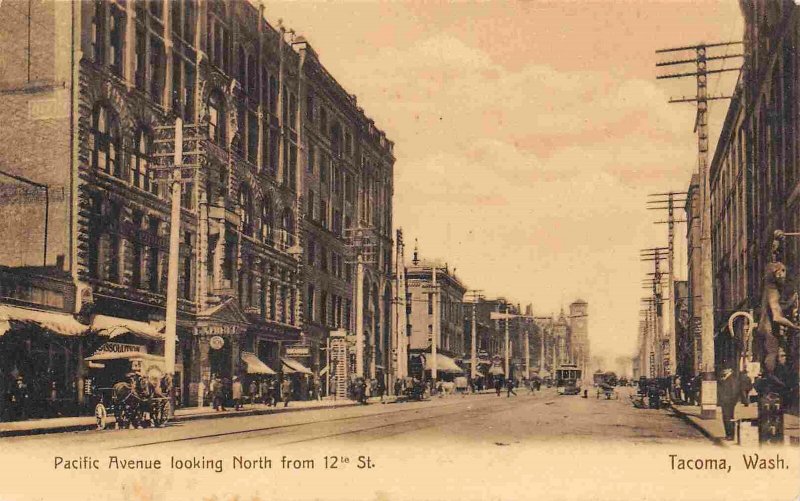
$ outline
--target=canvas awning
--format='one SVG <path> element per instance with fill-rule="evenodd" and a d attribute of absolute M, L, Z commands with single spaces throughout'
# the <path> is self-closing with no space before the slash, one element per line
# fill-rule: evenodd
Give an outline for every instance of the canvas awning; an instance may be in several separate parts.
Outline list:
<path fill-rule="evenodd" d="M 290 374 L 295 373 L 299 373 L 311 375 L 312 371 L 296 360 L 289 358 L 283 357 L 281 359 L 283 366 L 283 372 Z"/>
<path fill-rule="evenodd" d="M 453 359 L 440 353 L 436 353 L 437 368 L 437 372 L 460 374 L 464 371 L 457 365 Z M 433 357 L 426 353 L 425 368 L 427 370 L 432 370 L 433 366 Z"/>
<path fill-rule="evenodd" d="M 84 359 L 85 361 L 92 362 L 115 360 L 138 360 L 159 361 L 163 363 L 164 357 L 162 356 L 150 354 L 142 352 L 131 351 L 133 352 L 104 352 L 96 353 Z"/>
<path fill-rule="evenodd" d="M 162 331 L 164 327 L 163 322 L 151 323 L 109 316 L 103 315 L 95 315 L 92 320 L 91 328 L 100 335 L 112 338 L 129 332 L 141 337 L 154 340 L 164 340 L 164 335 Z"/>
<path fill-rule="evenodd" d="M 489 370 L 489 374 L 492 375 L 505 375 L 504 369 L 500 366 L 492 366 Z"/>
<path fill-rule="evenodd" d="M 35 325 L 58 334 L 66 336 L 79 336 L 88 333 L 88 326 L 82 324 L 75 319 L 71 314 L 18 307 L 7 305 L 0 305 L 0 337 L 11 329 L 11 322 Z"/>
<path fill-rule="evenodd" d="M 246 372 L 249 374 L 276 375 L 276 372 L 268 366 L 253 353 L 247 352 L 241 352 L 241 358 L 246 366 Z"/>

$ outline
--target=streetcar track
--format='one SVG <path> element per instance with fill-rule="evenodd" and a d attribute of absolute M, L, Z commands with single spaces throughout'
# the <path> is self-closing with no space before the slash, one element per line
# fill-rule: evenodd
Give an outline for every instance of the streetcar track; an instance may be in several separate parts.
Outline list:
<path fill-rule="evenodd" d="M 389 423 L 371 427 L 334 433 L 326 435 L 279 443 L 274 445 L 279 446 L 292 445 L 343 436 L 352 435 L 360 433 L 409 424 L 420 421 L 428 421 L 461 414 L 465 411 L 454 412 L 412 419 L 393 423 Z M 390 435 L 378 437 L 369 441 L 379 440 L 391 436 L 398 435 L 423 428 L 429 428 L 437 425 L 440 423 L 434 423 L 429 426 L 417 427 L 412 430 L 404 431 Z M 499 409 L 490 406 L 488 414 L 495 414 L 508 411 L 514 405 L 506 405 Z M 470 411 L 474 414 L 478 409 L 473 409 Z M 469 418 L 477 417 L 470 414 Z"/>
<path fill-rule="evenodd" d="M 198 436 L 185 437 L 168 440 L 162 440 L 138 444 L 121 446 L 112 448 L 111 450 L 130 449 L 184 442 L 196 441 L 206 439 L 220 438 L 239 435 L 243 435 L 285 429 L 295 428 L 323 423 L 333 423 L 372 417 L 376 417 L 389 414 L 394 415 L 411 412 L 418 412 L 426 409 L 423 407 L 417 407 L 409 409 L 393 410 L 382 411 L 367 415 L 359 415 L 305 422 L 288 424 L 270 426 L 259 428 L 233 431 L 209 434 Z M 444 408 L 460 404 L 463 402 L 453 402 L 435 406 L 428 409 Z"/>

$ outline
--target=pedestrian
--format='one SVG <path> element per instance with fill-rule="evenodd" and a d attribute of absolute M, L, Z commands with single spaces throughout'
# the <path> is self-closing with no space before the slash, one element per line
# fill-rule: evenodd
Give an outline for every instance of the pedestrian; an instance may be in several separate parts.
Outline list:
<path fill-rule="evenodd" d="M 224 400 L 224 390 L 221 379 L 217 376 L 215 376 L 211 383 L 212 404 L 215 411 L 225 411 Z"/>
<path fill-rule="evenodd" d="M 249 386 L 249 393 L 250 401 L 253 405 L 258 401 L 259 397 L 259 388 L 258 384 L 255 379 L 252 379 Z"/>
<path fill-rule="evenodd" d="M 506 383 L 507 389 L 507 397 L 510 397 L 513 393 L 514 397 L 518 395 L 514 392 L 515 382 L 513 378 L 508 378 Z"/>
<path fill-rule="evenodd" d="M 369 392 L 368 383 L 366 379 L 360 379 L 359 384 L 359 390 L 360 402 L 363 406 L 368 404 L 368 400 Z"/>
<path fill-rule="evenodd" d="M 386 386 L 384 382 L 384 378 L 382 377 L 377 380 L 377 391 L 380 398 L 380 402 L 385 404 L 384 398 L 386 391 Z"/>
<path fill-rule="evenodd" d="M 735 436 L 735 429 L 734 414 L 736 404 L 740 397 L 738 385 L 738 381 L 733 374 L 733 369 L 729 368 L 724 368 L 718 379 L 718 392 L 720 405 L 722 408 L 722 418 L 726 436 L 726 440 L 734 440 Z"/>
<path fill-rule="evenodd" d="M 269 402 L 269 386 L 266 379 L 262 379 L 259 383 L 259 393 L 260 401 L 263 405 Z"/>
<path fill-rule="evenodd" d="M 284 407 L 288 407 L 288 403 L 289 403 L 291 399 L 292 387 L 291 383 L 287 377 L 281 384 L 280 388 L 284 403 Z"/>
<path fill-rule="evenodd" d="M 401 378 L 397 378 L 395 381 L 394 386 L 394 394 L 396 398 L 401 396 L 402 392 L 402 385 L 403 383 Z"/>
<path fill-rule="evenodd" d="M 12 420 L 26 420 L 28 417 L 28 401 L 29 397 L 27 385 L 26 385 L 22 376 L 18 376 L 10 392 L 10 403 Z"/>
<path fill-rule="evenodd" d="M 321 401 L 322 397 L 321 392 L 321 383 L 320 379 L 316 378 L 313 382 L 313 394 L 314 398 L 318 401 Z"/>
<path fill-rule="evenodd" d="M 495 380 L 495 384 L 496 396 L 500 396 L 503 384 L 502 379 L 496 376 Z"/>
<path fill-rule="evenodd" d="M 243 386 L 238 376 L 234 376 L 231 389 L 234 408 L 235 411 L 238 411 L 242 409 L 243 390 Z"/>
<path fill-rule="evenodd" d="M 278 402 L 280 399 L 280 387 L 278 381 L 277 376 L 274 376 L 270 382 L 269 401 L 269 406 L 276 407 Z"/>
<path fill-rule="evenodd" d="M 739 377 L 739 384 L 740 400 L 742 404 L 746 407 L 748 407 L 750 402 L 750 398 L 749 394 L 753 386 L 749 376 L 746 370 L 741 370 Z"/>
<path fill-rule="evenodd" d="M 436 393 L 438 394 L 439 398 L 442 398 L 444 394 L 443 389 L 443 385 L 442 381 L 437 381 L 436 384 Z"/>

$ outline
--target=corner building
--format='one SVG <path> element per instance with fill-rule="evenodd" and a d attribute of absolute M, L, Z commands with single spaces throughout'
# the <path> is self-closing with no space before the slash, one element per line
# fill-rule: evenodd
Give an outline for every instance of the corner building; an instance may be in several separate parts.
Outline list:
<path fill-rule="evenodd" d="M 98 318 L 156 354 L 164 352 L 157 342 L 164 317 L 171 199 L 166 185 L 160 181 L 175 149 L 175 116 L 184 120 L 178 304 L 177 378 L 184 405 L 197 405 L 198 393 L 214 374 L 225 378 L 276 375 L 292 377 L 296 398 L 305 398 L 327 365 L 324 349 L 330 329 L 341 327 L 353 333 L 360 318 L 371 376 L 384 365 L 388 350 L 393 145 L 325 70 L 306 41 L 266 22 L 263 9 L 244 1 L 109 0 L 88 2 L 35 2 L 29 23 L 24 9 L 0 9 L 1 43 L 8 55 L 0 65 L 0 101 L 11 112 L 0 128 L 7 140 L 0 149 L 0 160 L 6 173 L 48 186 L 52 201 L 45 226 L 41 198 L 27 197 L 17 181 L 2 184 L 19 195 L 19 203 L 0 205 L 0 227 L 10 242 L 0 253 L 4 290 L 21 291 L 36 283 L 67 298 L 50 303 L 20 294 L 4 294 L 4 332 L 30 336 L 70 337 L 77 347 L 65 351 L 63 393 L 82 401 L 93 369 L 85 360 L 97 345 L 88 341 Z M 368 252 L 357 253 L 345 238 L 351 227 L 370 236 Z M 363 314 L 356 315 L 355 254 L 362 256 Z M 25 365 L 12 360 L 1 368 L 5 379 Z M 64 327 L 42 320 L 40 312 L 57 315 Z M 43 256 L 42 236 L 50 242 Z"/>

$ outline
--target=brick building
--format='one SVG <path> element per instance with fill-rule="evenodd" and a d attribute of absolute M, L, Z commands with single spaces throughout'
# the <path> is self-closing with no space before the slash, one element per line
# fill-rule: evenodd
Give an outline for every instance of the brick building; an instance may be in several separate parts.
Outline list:
<path fill-rule="evenodd" d="M 185 121 L 180 245 L 177 367 L 179 387 L 185 404 L 195 404 L 200 383 L 207 383 L 212 374 L 226 378 L 276 373 L 293 378 L 296 397 L 303 397 L 325 367 L 324 350 L 329 328 L 340 327 L 356 332 L 355 318 L 362 319 L 372 375 L 388 355 L 390 291 L 393 145 L 321 65 L 309 42 L 265 21 L 264 9 L 239 0 L 212 2 L 145 0 L 107 2 L 39 2 L 32 4 L 30 22 L 26 10 L 9 3 L 0 10 L 0 42 L 6 55 L 0 63 L 0 100 L 9 112 L 0 127 L 5 139 L 0 149 L 0 171 L 23 179 L 3 179 L 3 188 L 20 200 L 2 205 L 1 229 L 9 242 L 0 253 L 4 285 L 46 279 L 62 285 L 67 297 L 77 298 L 57 308 L 66 326 L 77 312 L 90 334 L 77 334 L 63 385 L 81 400 L 94 369 L 83 359 L 111 336 L 94 342 L 96 318 L 110 318 L 117 331 L 126 331 L 125 342 L 163 353 L 159 330 L 163 327 L 171 195 L 159 178 L 174 149 L 176 115 Z M 35 325 L 49 335 L 66 336 L 42 320 L 24 321 L 25 311 L 5 314 L 11 332 Z M 365 314 L 355 315 L 355 256 L 360 255 Z M 345 233 L 352 228 L 370 235 L 369 256 L 345 240 Z M 46 233 L 42 198 L 27 181 L 48 186 Z M 14 361 L 3 364 L 4 379 L 20 370 Z M 24 306 L 42 310 L 42 305 L 28 302 Z"/>

